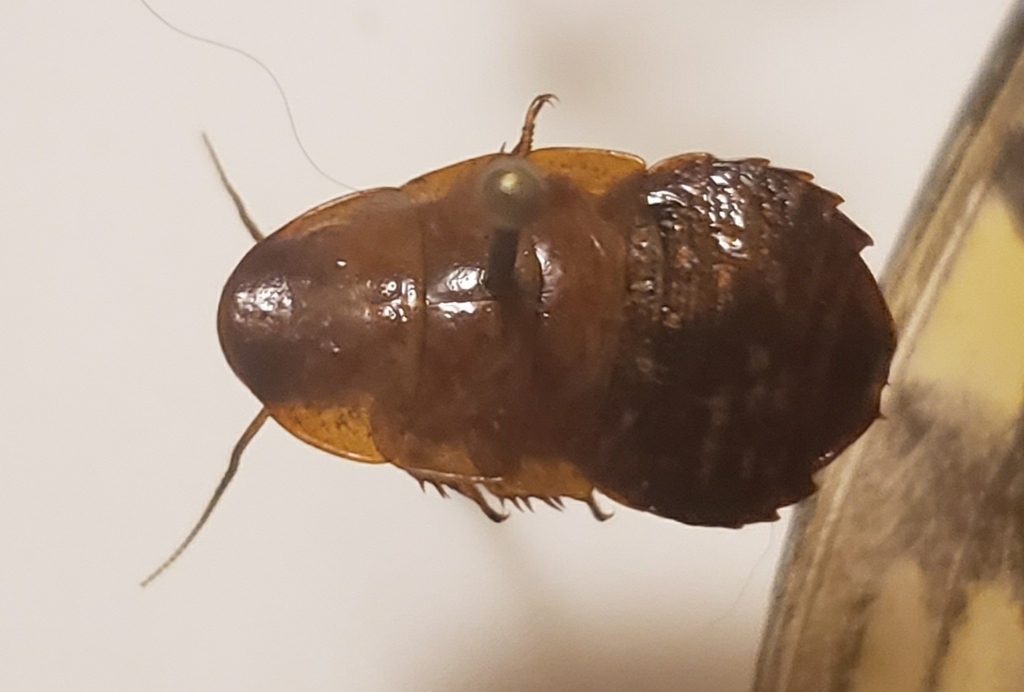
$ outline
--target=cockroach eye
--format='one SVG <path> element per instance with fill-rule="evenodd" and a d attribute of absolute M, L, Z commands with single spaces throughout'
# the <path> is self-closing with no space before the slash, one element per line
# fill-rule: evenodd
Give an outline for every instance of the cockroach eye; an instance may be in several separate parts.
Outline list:
<path fill-rule="evenodd" d="M 500 156 L 486 166 L 480 176 L 479 191 L 481 202 L 489 222 L 494 228 L 504 230 L 519 230 L 539 217 L 545 209 L 546 185 L 543 177 L 534 165 L 517 156 Z"/>

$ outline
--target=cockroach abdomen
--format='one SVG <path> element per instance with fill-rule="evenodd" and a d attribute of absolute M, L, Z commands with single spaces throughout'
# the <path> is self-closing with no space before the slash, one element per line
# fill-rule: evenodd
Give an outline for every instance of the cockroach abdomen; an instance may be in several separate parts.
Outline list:
<path fill-rule="evenodd" d="M 604 413 L 607 435 L 600 451 L 583 470 L 599 489 L 623 504 L 695 525 L 734 526 L 777 518 L 776 510 L 814 493 L 812 474 L 858 437 L 878 415 L 878 402 L 895 346 L 894 326 L 876 283 L 858 253 L 871 240 L 835 207 L 841 199 L 811 183 L 805 174 L 770 167 L 764 160 L 721 161 L 703 153 L 673 158 L 651 168 L 643 179 L 610 193 L 605 209 L 632 209 L 627 311 L 631 333 L 621 354 Z"/>

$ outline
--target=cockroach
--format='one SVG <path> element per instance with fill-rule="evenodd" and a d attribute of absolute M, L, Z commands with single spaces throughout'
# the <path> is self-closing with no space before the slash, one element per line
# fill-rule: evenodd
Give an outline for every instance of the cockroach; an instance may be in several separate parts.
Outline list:
<path fill-rule="evenodd" d="M 149 581 L 171 564 L 198 533 L 235 473 L 245 447 L 268 417 L 308 444 L 350 460 L 396 465 L 424 484 L 466 495 L 496 522 L 506 518 L 485 496 L 528 506 L 532 498 L 560 508 L 564 497 L 586 502 L 598 520 L 607 518 L 593 498 L 595 489 L 626 506 L 689 524 L 728 527 L 777 519 L 777 510 L 815 492 L 813 475 L 862 434 L 876 418 L 896 340 L 892 316 L 860 253 L 872 239 L 837 208 L 842 198 L 812 183 L 810 174 L 771 166 L 763 159 L 722 160 L 705 153 L 680 154 L 649 167 L 637 156 L 612 150 L 532 147 L 535 119 L 551 94 L 532 101 L 516 147 L 438 169 L 401 186 L 356 192 L 313 208 L 265 238 L 253 224 L 210 148 L 222 180 L 256 243 L 229 277 L 219 303 L 218 336 L 230 367 L 264 405 L 232 452 L 229 467 L 193 531 Z"/>

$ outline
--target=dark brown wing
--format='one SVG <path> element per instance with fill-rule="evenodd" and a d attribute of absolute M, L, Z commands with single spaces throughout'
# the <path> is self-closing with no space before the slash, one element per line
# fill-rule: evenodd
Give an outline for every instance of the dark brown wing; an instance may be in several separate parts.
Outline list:
<path fill-rule="evenodd" d="M 624 354 L 605 418 L 609 430 L 618 430 L 584 471 L 604 493 L 630 506 L 692 524 L 731 526 L 777 518 L 776 509 L 800 500 L 815 491 L 812 475 L 855 439 L 874 421 L 895 344 L 894 324 L 872 276 L 858 254 L 871 239 L 835 207 L 842 199 L 812 184 L 807 175 L 770 167 L 762 160 L 722 161 L 705 154 L 690 154 L 665 161 L 651 169 L 639 189 L 609 193 L 639 195 L 642 212 L 636 216 L 635 234 L 646 233 L 647 242 L 660 243 L 660 274 L 629 287 L 650 294 L 632 302 L 649 311 L 653 301 L 659 306 L 657 318 L 640 323 L 639 348 Z M 650 363 L 642 369 L 634 362 L 639 351 Z M 623 198 L 605 208 L 622 208 L 630 204 Z"/>

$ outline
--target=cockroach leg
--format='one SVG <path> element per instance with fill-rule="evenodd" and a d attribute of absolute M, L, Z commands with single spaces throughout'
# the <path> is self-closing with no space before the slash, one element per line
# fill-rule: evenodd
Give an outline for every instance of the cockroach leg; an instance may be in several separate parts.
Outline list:
<path fill-rule="evenodd" d="M 490 519 L 496 523 L 500 523 L 506 520 L 511 515 L 499 512 L 489 505 L 476 485 L 468 484 L 466 486 L 454 488 L 459 492 L 474 501 L 486 515 Z"/>
<path fill-rule="evenodd" d="M 564 505 L 560 497 L 551 497 L 543 496 L 539 498 L 539 499 L 546 504 L 551 507 L 559 511 L 564 510 Z"/>
<path fill-rule="evenodd" d="M 509 517 L 508 513 L 499 512 L 490 506 L 476 483 L 494 479 L 472 476 L 468 477 L 457 474 L 421 469 L 404 468 L 404 469 L 418 481 L 430 483 L 437 487 L 442 496 L 447 497 L 444 487 L 447 487 L 474 501 L 491 520 L 500 523 Z"/>
<path fill-rule="evenodd" d="M 591 494 L 584 500 L 590 509 L 594 517 L 599 521 L 605 521 L 611 518 L 614 514 L 610 512 L 605 512 L 598 504 L 595 497 Z"/>
<path fill-rule="evenodd" d="M 259 412 L 240 437 L 231 454 L 228 467 L 196 524 L 186 537 L 162 564 L 141 582 L 141 586 L 145 587 L 172 565 L 196 537 L 209 518 L 238 469 L 242 453 L 269 416 L 269 411 L 265 408 Z"/>
<path fill-rule="evenodd" d="M 256 242 L 262 241 L 266 236 L 260 230 L 247 211 L 239 194 L 230 182 L 208 136 L 204 132 L 202 138 L 205 146 L 213 161 L 220 180 L 233 202 L 241 221 Z"/>
<path fill-rule="evenodd" d="M 552 94 L 543 94 L 534 98 L 529 107 L 527 112 L 519 141 L 510 153 L 521 156 L 527 154 L 531 150 L 532 146 L 536 118 L 544 105 L 557 101 L 557 97 Z"/>

